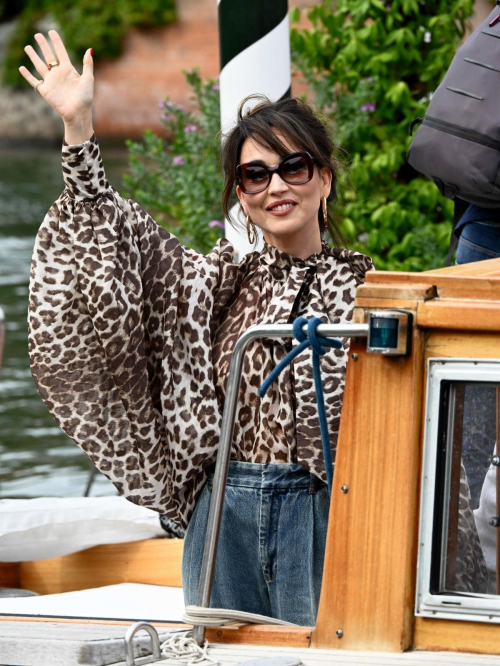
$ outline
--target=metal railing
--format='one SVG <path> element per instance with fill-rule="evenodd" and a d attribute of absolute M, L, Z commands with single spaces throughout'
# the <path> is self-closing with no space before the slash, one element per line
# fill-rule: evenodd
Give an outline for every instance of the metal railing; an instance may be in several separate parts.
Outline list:
<path fill-rule="evenodd" d="M 236 414 L 244 355 L 250 343 L 258 339 L 277 339 L 293 337 L 293 324 L 269 324 L 250 327 L 238 340 L 234 349 L 229 369 L 221 428 L 221 433 L 214 476 L 211 501 L 207 526 L 198 592 L 197 606 L 209 608 L 220 527 Z M 366 338 L 368 334 L 368 324 L 350 324 L 322 324 L 317 327 L 316 334 L 320 337 L 352 337 Z M 193 629 L 193 636 L 198 645 L 202 645 L 205 638 L 205 627 L 196 624 Z M 302 329 L 307 336 L 307 324 Z"/>

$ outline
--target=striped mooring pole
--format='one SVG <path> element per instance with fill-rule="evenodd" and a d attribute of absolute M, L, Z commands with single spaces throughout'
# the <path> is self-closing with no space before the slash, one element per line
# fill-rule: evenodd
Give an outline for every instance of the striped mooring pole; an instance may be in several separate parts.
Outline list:
<path fill-rule="evenodd" d="M 222 135 L 228 132 L 234 124 L 241 101 L 251 94 L 261 93 L 274 102 L 290 94 L 291 85 L 290 38 L 288 6 L 288 0 L 218 0 L 220 59 L 220 98 Z M 250 245 L 243 227 L 237 231 L 226 221 L 225 236 L 233 245 L 240 259 L 249 252 L 263 246 L 260 236 L 256 247 Z"/>

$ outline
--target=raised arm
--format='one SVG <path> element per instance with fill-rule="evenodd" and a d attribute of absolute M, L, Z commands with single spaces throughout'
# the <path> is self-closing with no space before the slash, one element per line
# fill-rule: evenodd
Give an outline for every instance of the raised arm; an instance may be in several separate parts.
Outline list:
<path fill-rule="evenodd" d="M 35 39 L 41 50 L 43 57 L 42 59 L 31 45 L 25 46 L 25 51 L 31 60 L 40 78 L 35 77 L 26 67 L 20 67 L 20 73 L 60 115 L 64 123 L 65 129 L 65 140 L 69 145 L 80 144 L 88 140 L 93 135 L 92 116 L 92 108 L 94 89 L 92 49 L 87 50 L 83 59 L 83 68 L 81 76 L 71 62 L 63 42 L 56 30 L 49 30 L 48 35 L 52 43 L 52 46 L 43 34 L 37 32 Z"/>
<path fill-rule="evenodd" d="M 40 58 L 31 46 L 26 49 L 41 79 L 22 68 L 23 75 L 62 116 L 66 130 L 62 156 L 65 190 L 49 211 L 38 232 L 33 257 L 30 286 L 29 339 L 32 374 L 42 399 L 63 430 L 79 445 L 128 500 L 157 510 L 185 526 L 205 478 L 205 467 L 213 462 L 219 435 L 219 416 L 211 365 L 211 323 L 223 298 L 230 298 L 235 280 L 231 246 L 222 239 L 207 257 L 182 246 L 175 237 L 155 223 L 137 203 L 123 198 L 107 183 L 91 121 L 93 87 L 91 50 L 85 54 L 82 76 L 76 72 L 56 31 L 49 31 L 54 51 L 43 35 L 35 36 L 45 58 Z"/>

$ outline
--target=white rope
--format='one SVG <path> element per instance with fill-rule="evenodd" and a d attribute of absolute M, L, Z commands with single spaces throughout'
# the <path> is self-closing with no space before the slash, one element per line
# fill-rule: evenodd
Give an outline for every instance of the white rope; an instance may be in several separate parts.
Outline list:
<path fill-rule="evenodd" d="M 215 608 L 208 608 L 197 606 L 187 606 L 182 617 L 183 621 L 189 624 L 197 625 L 207 627 L 213 627 L 224 626 L 237 623 L 250 624 L 260 624 L 286 626 L 298 626 L 298 625 L 262 615 L 234 610 Z"/>
<path fill-rule="evenodd" d="M 232 610 L 216 608 L 207 608 L 196 606 L 187 606 L 182 618 L 185 623 L 207 627 L 217 627 L 232 624 L 261 624 L 285 626 L 298 626 L 291 623 L 262 615 Z M 206 639 L 202 647 L 198 645 L 192 636 L 192 630 L 181 630 L 170 633 L 168 638 L 161 645 L 162 656 L 174 663 L 190 666 L 198 665 L 203 666 L 219 666 L 219 662 L 208 656 L 209 643 Z"/>
<path fill-rule="evenodd" d="M 191 666 L 195 664 L 202 666 L 218 666 L 219 662 L 209 657 L 207 652 L 210 645 L 206 639 L 202 647 L 198 645 L 192 636 L 192 630 L 185 631 L 173 633 L 162 643 L 161 648 L 162 656 L 170 660 L 174 663 L 186 664 L 187 666 Z"/>

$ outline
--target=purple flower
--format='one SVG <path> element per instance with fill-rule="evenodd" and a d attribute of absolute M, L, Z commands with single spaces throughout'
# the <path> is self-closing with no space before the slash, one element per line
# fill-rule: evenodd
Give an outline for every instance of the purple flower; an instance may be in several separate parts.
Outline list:
<path fill-rule="evenodd" d="M 165 104 L 163 101 L 161 101 L 158 103 L 158 107 L 160 108 L 163 108 Z"/>
<path fill-rule="evenodd" d="M 376 106 L 374 103 L 370 102 L 369 102 L 365 104 L 359 109 L 363 112 L 374 112 L 376 108 Z"/>
<path fill-rule="evenodd" d="M 212 87 L 213 92 L 214 91 L 218 91 L 220 90 L 220 86 L 218 84 L 214 84 Z"/>
<path fill-rule="evenodd" d="M 172 114 L 167 114 L 169 115 L 163 115 L 162 118 L 163 121 L 168 122 L 172 121 L 174 117 Z"/>
<path fill-rule="evenodd" d="M 163 106 L 168 107 L 174 107 L 174 104 L 169 100 L 168 100 L 163 103 Z"/>
<path fill-rule="evenodd" d="M 215 227 L 219 227 L 222 229 L 226 228 L 225 227 L 224 223 L 218 220 L 212 220 L 212 221 L 208 223 L 208 227 L 212 228 Z"/>
<path fill-rule="evenodd" d="M 181 155 L 178 156 L 175 156 L 173 159 L 173 163 L 176 165 L 183 165 L 186 163 Z"/>
<path fill-rule="evenodd" d="M 198 131 L 198 127 L 199 126 L 190 124 L 185 126 L 184 131 L 185 132 L 187 133 L 194 132 Z"/>

